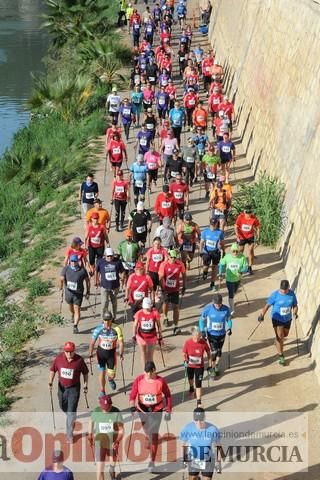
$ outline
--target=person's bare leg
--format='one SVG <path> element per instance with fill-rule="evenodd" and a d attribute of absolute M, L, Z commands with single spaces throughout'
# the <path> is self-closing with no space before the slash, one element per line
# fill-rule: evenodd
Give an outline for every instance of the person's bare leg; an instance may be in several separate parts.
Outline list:
<path fill-rule="evenodd" d="M 142 366 L 144 369 L 144 366 L 147 360 L 145 359 L 147 358 L 146 351 L 147 346 L 145 345 L 140 345 L 140 351 Z"/>
<path fill-rule="evenodd" d="M 104 371 L 100 371 L 99 374 L 99 379 L 100 389 L 101 391 L 105 391 L 106 379 L 106 372 Z"/>
<path fill-rule="evenodd" d="M 81 307 L 77 305 L 74 305 L 74 325 L 78 325 L 80 320 L 80 309 Z"/>

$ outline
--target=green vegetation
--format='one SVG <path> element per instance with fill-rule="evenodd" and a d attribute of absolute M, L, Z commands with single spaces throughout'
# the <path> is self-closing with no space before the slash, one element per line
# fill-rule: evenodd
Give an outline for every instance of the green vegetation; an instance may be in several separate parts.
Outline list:
<path fill-rule="evenodd" d="M 39 333 L 39 325 L 46 321 L 60 324 L 63 320 L 59 315 L 46 316 L 34 304 L 34 300 L 49 293 L 52 283 L 41 279 L 39 274 L 53 259 L 47 257 L 62 244 L 61 229 L 79 214 L 75 193 L 78 183 L 97 160 L 99 145 L 95 139 L 105 131 L 105 100 L 114 82 L 120 86 L 125 79 L 119 70 L 129 63 L 130 51 L 120 43 L 120 36 L 114 36 L 117 1 L 105 0 L 46 0 L 48 12 L 44 19 L 44 27 L 49 30 L 53 41 L 46 60 L 46 73 L 34 79 L 34 88 L 28 104 L 32 114 L 31 124 L 16 134 L 11 148 L 5 152 L 0 160 L 0 257 L 3 279 L 0 283 L 0 402 L 0 412 L 9 406 L 7 391 L 17 380 L 20 366 L 19 361 L 12 363 L 12 358 L 22 351 L 27 341 Z M 6 302 L 19 289 L 24 289 L 21 296 L 27 300 L 19 306 Z"/>
<path fill-rule="evenodd" d="M 233 204 L 233 217 L 235 217 L 248 205 L 252 206 L 254 212 L 260 220 L 261 224 L 261 232 L 260 239 L 262 244 L 266 246 L 275 247 L 280 237 L 284 230 L 285 222 L 285 217 L 283 209 L 283 204 L 285 192 L 285 185 L 275 178 L 262 173 L 255 182 L 250 184 L 241 184 L 239 193 L 235 198 Z"/>

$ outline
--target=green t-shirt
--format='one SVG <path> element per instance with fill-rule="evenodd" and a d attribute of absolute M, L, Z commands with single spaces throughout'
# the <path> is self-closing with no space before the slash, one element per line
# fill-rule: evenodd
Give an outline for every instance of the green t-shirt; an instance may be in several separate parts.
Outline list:
<path fill-rule="evenodd" d="M 137 242 L 128 242 L 127 240 L 123 240 L 119 245 L 117 250 L 121 258 L 124 262 L 136 262 L 136 261 L 138 257 L 139 250 L 139 246 Z"/>
<path fill-rule="evenodd" d="M 216 155 L 209 155 L 207 152 L 203 157 L 202 162 L 204 162 L 209 168 L 216 165 L 220 163 L 220 157 Z"/>
<path fill-rule="evenodd" d="M 226 272 L 226 281 L 231 282 L 238 282 L 241 277 L 241 273 L 243 273 L 247 270 L 248 266 L 247 260 L 245 256 L 241 253 L 236 256 L 229 253 L 224 256 L 220 261 L 219 265 L 225 266 Z"/>
<path fill-rule="evenodd" d="M 119 409 L 112 406 L 111 410 L 108 412 L 103 411 L 99 405 L 92 411 L 91 416 L 91 420 L 95 425 L 95 441 L 100 443 L 106 448 L 111 448 L 113 442 L 116 438 L 118 434 L 117 427 L 115 424 L 123 424 L 123 418 L 121 413 Z"/>

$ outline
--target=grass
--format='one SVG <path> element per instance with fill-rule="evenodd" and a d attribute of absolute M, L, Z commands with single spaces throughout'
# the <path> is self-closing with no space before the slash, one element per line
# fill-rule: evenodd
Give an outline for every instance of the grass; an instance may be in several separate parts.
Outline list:
<path fill-rule="evenodd" d="M 0 261 L 2 270 L 12 269 L 6 279 L 0 281 L 0 412 L 8 409 L 12 400 L 10 390 L 18 380 L 23 364 L 22 353 L 28 341 L 40 334 L 40 327 L 46 324 L 62 324 L 64 320 L 59 314 L 47 315 L 36 303 L 36 298 L 48 295 L 52 286 L 51 282 L 42 280 L 40 274 L 44 268 L 50 269 L 53 262 L 52 254 L 62 243 L 61 232 L 65 225 L 76 218 L 79 213 L 76 196 L 79 184 L 87 173 L 93 169 L 97 161 L 97 152 L 93 140 L 105 132 L 105 102 L 114 79 L 122 79 L 113 66 L 117 64 L 120 68 L 128 64 L 128 49 L 121 45 L 120 37 L 113 34 L 118 5 L 117 1 L 98 0 L 87 9 L 88 2 L 83 2 L 82 16 L 87 23 L 85 32 L 82 21 L 78 33 L 75 25 L 72 35 L 59 45 L 55 44 L 50 47 L 46 61 L 47 70 L 45 76 L 35 80 L 33 92 L 29 102 L 33 115 L 31 123 L 15 135 L 12 146 L 0 159 Z M 93 53 L 92 62 L 80 56 L 80 43 L 82 49 L 90 44 L 94 46 L 97 39 L 116 61 L 109 64 L 112 69 L 109 83 L 103 83 L 96 74 L 96 60 Z M 18 305 L 7 302 L 17 290 L 21 290 L 22 303 Z M 94 24 L 99 26 L 88 36 L 88 29 Z M 108 9 L 108 17 L 101 11 L 101 6 Z M 64 21 L 69 18 L 65 9 Z M 105 66 L 108 75 L 108 62 Z"/>
<path fill-rule="evenodd" d="M 276 177 L 268 176 L 263 172 L 254 183 L 248 184 L 241 184 L 239 193 L 235 198 L 233 203 L 232 216 L 234 219 L 248 205 L 252 207 L 253 211 L 259 219 L 261 224 L 260 238 L 261 244 L 275 248 L 284 230 L 286 221 L 283 206 L 285 191 L 285 185 L 279 181 Z"/>

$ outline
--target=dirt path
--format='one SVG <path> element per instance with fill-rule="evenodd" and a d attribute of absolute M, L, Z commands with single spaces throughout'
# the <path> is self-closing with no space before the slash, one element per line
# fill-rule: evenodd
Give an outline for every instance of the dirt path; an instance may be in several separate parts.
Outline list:
<path fill-rule="evenodd" d="M 247 430 L 281 426 L 281 420 L 271 412 L 292 412 L 293 424 L 300 425 L 299 413 L 306 412 L 309 425 L 307 440 L 314 438 L 320 427 L 318 400 L 320 394 L 311 360 L 301 346 L 299 358 L 296 351 L 296 342 L 293 328 L 286 343 L 288 365 L 284 367 L 277 366 L 271 323 L 268 318 L 249 342 L 247 337 L 256 324 L 257 313 L 264 303 L 266 296 L 278 286 L 280 279 L 286 278 L 276 252 L 259 246 L 257 253 L 255 273 L 254 277 L 246 277 L 237 299 L 237 306 L 231 343 L 231 369 L 226 371 L 226 357 L 222 360 L 222 377 L 208 388 L 205 381 L 204 405 L 213 416 L 217 426 L 233 424 Z M 40 423 L 48 432 L 52 432 L 52 421 L 47 383 L 49 363 L 67 339 L 76 340 L 78 354 L 87 355 L 91 330 L 99 323 L 100 301 L 97 307 L 97 319 L 84 301 L 85 308 L 80 327 L 80 335 L 73 337 L 71 324 L 49 328 L 39 339 L 34 342 L 30 351 L 30 359 L 22 375 L 21 382 L 14 391 L 18 398 L 12 409 L 12 423 L 4 432 L 27 424 L 35 426 Z M 195 401 L 180 401 L 184 382 L 181 351 L 182 345 L 189 334 L 191 326 L 197 322 L 201 307 L 211 300 L 208 284 L 198 280 L 197 258 L 195 259 L 188 280 L 187 292 L 183 302 L 182 321 L 183 334 L 173 338 L 171 329 L 164 330 L 166 369 L 162 369 L 161 355 L 156 351 L 156 363 L 159 367 L 159 371 L 168 381 L 173 394 L 174 412 L 181 412 L 176 421 L 181 428 L 183 422 L 191 421 Z M 314 480 L 320 478 L 317 449 L 313 442 L 309 442 L 309 458 L 310 472 L 297 474 L 271 473 L 255 473 L 252 465 L 241 473 L 228 466 L 225 471 L 229 478 L 240 480 L 280 479 L 293 480 L 303 479 Z M 126 342 L 125 359 L 125 380 L 129 387 L 134 377 L 142 371 L 139 357 L 136 353 L 133 378 L 131 374 L 132 357 L 131 334 L 131 325 L 126 324 L 124 330 Z M 202 228 L 208 224 L 207 205 L 197 184 L 191 194 L 191 211 Z M 235 131 L 234 140 L 237 145 L 238 158 L 232 181 L 251 180 L 251 173 L 240 143 L 240 132 Z M 140 473 L 130 475 L 130 478 L 150 479 L 181 478 L 181 474 L 169 472 L 169 463 L 164 472 L 153 475 L 145 473 L 146 461 L 139 461 Z M 108 209 L 110 198 L 110 175 L 107 180 L 107 184 L 103 186 L 104 158 L 103 151 L 96 172 L 102 197 Z M 114 404 L 124 411 L 128 409 L 128 397 L 123 394 L 120 371 L 118 377 L 118 390 L 113 396 Z M 90 379 L 88 400 L 91 408 L 96 406 L 98 390 L 96 370 Z M 92 464 L 78 465 L 77 470 L 88 473 L 76 473 L 75 478 L 80 480 L 93 480 L 95 468 Z M 66 231 L 66 245 L 75 234 L 83 237 L 83 221 L 77 220 Z M 10 473 L 10 480 L 30 480 L 37 477 L 27 465 L 24 473 Z M 59 296 L 56 292 L 45 300 L 44 305 L 49 311 L 58 311 Z M 86 422 L 88 416 L 83 397 L 80 398 L 79 419 Z M 116 248 L 123 235 L 112 230 L 110 243 Z M 132 132 L 128 147 L 130 164 L 134 160 Z M 194 44 L 206 45 L 206 39 L 195 32 Z M 15 472 L 13 461 L 1 463 L 0 470 L 8 471 L 9 463 Z M 119 298 L 119 323 L 123 317 L 123 300 Z M 57 418 L 58 426 L 57 431 L 63 431 L 63 416 Z M 130 418 L 127 414 L 125 427 L 128 434 L 130 429 Z M 232 233 L 229 227 L 227 237 L 227 245 L 232 242 Z M 53 278 L 59 274 L 59 268 L 50 272 Z M 150 206 L 154 203 L 156 193 L 150 196 Z M 188 1 L 190 15 L 194 2 Z M 68 319 L 67 308 L 64 304 L 63 312 Z M 228 417 L 229 412 L 242 412 L 233 414 L 232 420 Z M 55 410 L 58 410 L 58 403 L 54 397 Z M 9 473 L 4 473 L 2 478 L 9 479 Z M 281 465 L 278 461 L 277 471 L 281 471 Z M 226 299 L 226 288 L 221 291 Z M 246 414 L 251 414 L 250 420 L 246 420 Z M 64 249 L 57 253 L 62 257 Z M 9 450 L 9 456 L 13 459 L 13 454 Z M 95 303 L 92 294 L 90 302 Z M 71 459 L 65 463 L 70 466 Z"/>

